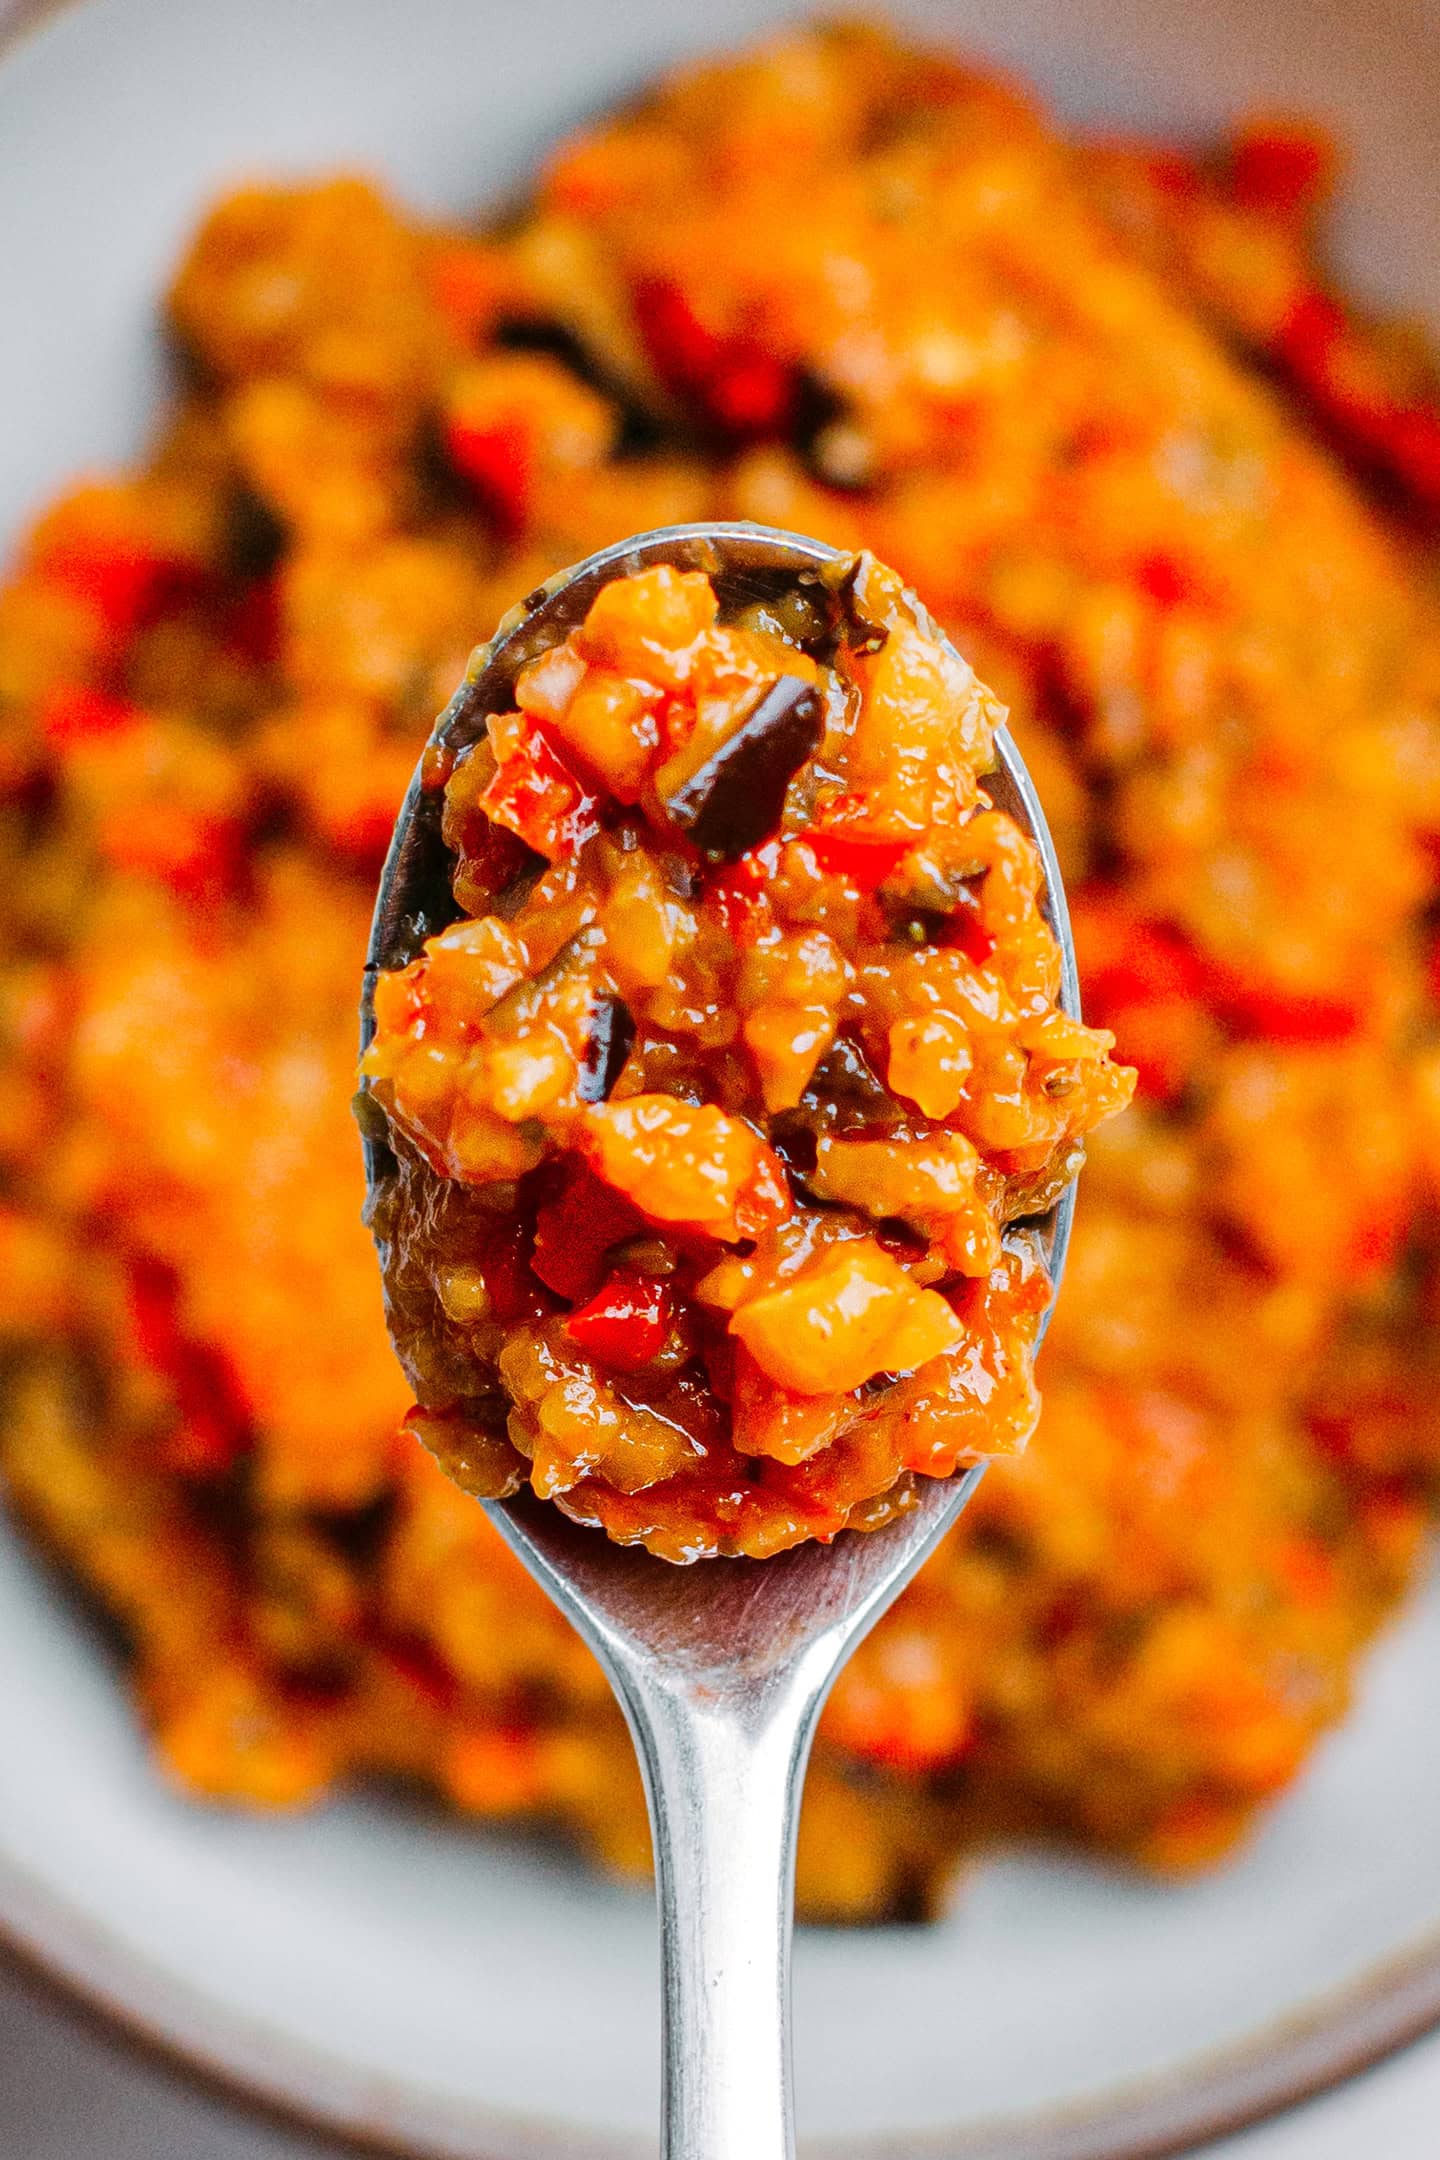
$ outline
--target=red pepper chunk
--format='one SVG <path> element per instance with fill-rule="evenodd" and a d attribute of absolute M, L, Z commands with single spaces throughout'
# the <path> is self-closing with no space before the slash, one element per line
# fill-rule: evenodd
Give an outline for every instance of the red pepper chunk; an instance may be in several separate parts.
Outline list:
<path fill-rule="evenodd" d="M 535 460 L 533 431 L 514 415 L 486 424 L 473 424 L 456 415 L 445 424 L 445 447 L 452 465 L 487 497 L 510 532 L 523 525 L 531 493 Z"/>
<path fill-rule="evenodd" d="M 1412 385 L 1386 361 L 1381 342 L 1328 293 L 1312 287 L 1298 294 L 1277 332 L 1273 347 L 1281 364 L 1337 430 L 1351 453 L 1380 464 L 1426 509 L 1440 504 L 1440 416 L 1431 387 Z"/>
<path fill-rule="evenodd" d="M 847 878 L 863 892 L 873 892 L 893 873 L 913 843 L 908 839 L 894 840 L 841 831 L 816 829 L 804 836 L 822 870 Z"/>
<path fill-rule="evenodd" d="M 1196 581 L 1178 556 L 1168 550 L 1152 550 L 1140 557 L 1135 566 L 1135 580 L 1141 591 L 1163 611 L 1172 611 L 1196 596 Z"/>
<path fill-rule="evenodd" d="M 600 829 L 597 797 L 570 771 L 539 725 L 528 729 L 516 754 L 503 759 L 478 801 L 479 810 L 552 862 L 574 853 Z"/>
<path fill-rule="evenodd" d="M 175 1414 L 174 1428 L 158 1443 L 165 1465 L 181 1477 L 210 1478 L 226 1474 L 249 1449 L 253 1435 L 249 1409 L 237 1377 L 220 1351 L 186 1336 L 181 1321 L 178 1283 L 171 1271 L 155 1263 L 137 1260 L 129 1268 L 126 1289 L 133 1344 L 142 1362 L 170 1384 Z"/>
<path fill-rule="evenodd" d="M 188 566 L 118 534 L 80 532 L 56 535 L 40 551 L 38 566 L 44 575 L 90 604 L 113 637 L 124 642 L 157 617 L 170 595 L 197 581 L 195 566 Z"/>
<path fill-rule="evenodd" d="M 640 333 L 656 369 L 672 389 L 700 400 L 713 420 L 734 437 L 749 439 L 781 432 L 792 416 L 796 395 L 796 380 L 792 369 L 752 337 L 714 330 L 700 320 L 687 292 L 669 279 L 642 279 L 634 295 Z"/>
<path fill-rule="evenodd" d="M 768 921 L 770 912 L 765 896 L 732 877 L 725 876 L 712 880 L 706 891 L 706 901 L 713 909 L 723 933 L 739 946 L 754 942 Z"/>
<path fill-rule="evenodd" d="M 582 1165 L 574 1165 L 561 1192 L 538 1208 L 531 1268 L 541 1282 L 567 1300 L 582 1302 L 592 1296 L 607 1274 L 606 1256 L 615 1245 L 646 1232 L 645 1218 L 628 1200 Z"/>
<path fill-rule="evenodd" d="M 1243 1037 L 1302 1046 L 1334 1044 L 1351 1039 L 1363 1026 L 1364 1008 L 1354 999 L 1324 993 L 1292 990 L 1277 984 L 1248 980 L 1222 962 L 1195 951 L 1191 963 L 1196 995 L 1230 1030 Z"/>
<path fill-rule="evenodd" d="M 1335 159 L 1333 145 L 1325 133 L 1299 121 L 1278 120 L 1244 129 L 1234 143 L 1229 160 L 1229 189 L 1235 201 L 1255 211 L 1295 223 L 1302 222 L 1321 202 L 1332 178 Z"/>
<path fill-rule="evenodd" d="M 57 683 L 43 697 L 38 714 L 40 729 L 49 747 L 61 753 L 80 744 L 124 734 L 144 718 L 140 708 L 128 700 L 88 685 Z"/>
<path fill-rule="evenodd" d="M 223 612 L 223 633 L 227 648 L 249 667 L 263 668 L 275 667 L 280 658 L 283 630 L 279 579 L 273 576 L 254 581 L 241 589 Z"/>
<path fill-rule="evenodd" d="M 567 1334 L 586 1355 L 622 1373 L 636 1373 L 652 1362 L 664 1345 L 672 1314 L 672 1296 L 666 1285 L 649 1279 L 613 1276 L 589 1303 L 572 1312 L 565 1324 Z"/>
<path fill-rule="evenodd" d="M 962 907 L 955 910 L 948 919 L 937 941 L 943 948 L 960 951 L 977 968 L 985 966 L 994 954 L 997 940 L 973 911 Z"/>
<path fill-rule="evenodd" d="M 780 856 L 779 845 L 773 840 L 749 850 L 708 880 L 705 896 L 726 935 L 742 944 L 750 942 L 771 919 L 766 889 L 775 876 Z"/>
<path fill-rule="evenodd" d="M 915 843 L 915 835 L 887 829 L 885 818 L 865 793 L 843 794 L 821 805 L 805 840 L 823 870 L 846 878 L 863 893 L 875 892 L 894 872 Z"/>
<path fill-rule="evenodd" d="M 1292 993 L 1266 987 L 1237 985 L 1219 1000 L 1219 1009 L 1224 1020 L 1239 1033 L 1259 1036 L 1268 1041 L 1303 1046 L 1334 1044 L 1351 1039 L 1363 1024 L 1363 1012 L 1354 1001 L 1321 994 Z"/>
<path fill-rule="evenodd" d="M 157 881 L 183 897 L 199 899 L 236 886 L 243 863 L 245 832 L 241 821 L 161 800 L 137 801 L 101 815 L 96 838 L 101 856 L 115 870 Z"/>

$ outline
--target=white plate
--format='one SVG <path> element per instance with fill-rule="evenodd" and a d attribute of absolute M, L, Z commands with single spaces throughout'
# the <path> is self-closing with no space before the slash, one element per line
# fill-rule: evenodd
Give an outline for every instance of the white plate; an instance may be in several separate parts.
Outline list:
<path fill-rule="evenodd" d="M 351 1802 L 298 1821 L 249 1819 L 186 1807 L 152 1777 L 114 1678 L 85 1627 L 11 1532 L 0 1533 L 0 1923 L 57 1971 L 148 2031 L 225 2074 L 333 2123 L 434 2152 L 530 2160 L 653 2150 L 656 2012 L 651 1907 L 550 1852 L 378 1802 Z M 931 1930 L 805 1936 L 798 1957 L 801 2120 L 820 2148 L 872 2155 L 1007 2153 L 1008 2160 L 1155 2153 L 1341 2071 L 1440 2012 L 1440 1596 L 1431 1595 L 1377 1654 L 1360 1710 L 1236 1869 L 1188 1889 L 1153 1888 L 1080 1863 L 1005 1861 L 986 1868 L 945 1923 Z M 0 413 L 0 533 L 76 466 L 122 458 L 142 441 L 160 382 L 152 302 L 199 203 L 225 178 L 256 169 L 366 164 L 419 205 L 465 206 L 509 189 L 556 131 L 679 51 L 725 42 L 783 11 L 761 0 L 712 0 L 696 15 L 669 0 L 504 0 L 91 0 L 23 41 L 0 69 Z M 1440 62 L 1430 6 L 1214 0 L 1207 10 L 1125 0 L 1011 0 L 1003 13 L 957 0 L 896 11 L 1025 69 L 1070 112 L 1193 132 L 1248 104 L 1300 103 L 1337 119 L 1356 155 L 1345 241 L 1355 275 L 1372 290 L 1440 311 Z"/>

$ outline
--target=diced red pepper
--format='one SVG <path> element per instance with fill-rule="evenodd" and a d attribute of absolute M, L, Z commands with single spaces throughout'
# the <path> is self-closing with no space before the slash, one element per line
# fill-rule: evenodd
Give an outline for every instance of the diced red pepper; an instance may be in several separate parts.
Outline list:
<path fill-rule="evenodd" d="M 746 438 L 782 430 L 789 418 L 794 399 L 793 383 L 788 368 L 759 349 L 750 349 L 737 341 L 728 346 L 722 363 L 708 385 L 708 401 L 720 422 L 732 433 Z"/>
<path fill-rule="evenodd" d="M 1138 1068 L 1140 1092 L 1153 1100 L 1170 1101 L 1182 1094 L 1206 1045 L 1206 1009 L 1201 961 L 1181 935 L 1168 925 L 1136 919 L 1114 895 L 1100 893 L 1079 898 L 1074 917 L 1087 1014 L 1096 1023 L 1114 1028 L 1125 1060 Z"/>
<path fill-rule="evenodd" d="M 460 1696 L 457 1679 L 431 1645 L 418 1637 L 381 1637 L 369 1636 L 369 1646 L 378 1663 L 388 1668 L 395 1679 L 427 1706 L 444 1714 L 453 1710 Z"/>
<path fill-rule="evenodd" d="M 516 834 L 527 845 L 553 862 L 574 853 L 600 829 L 597 795 L 587 789 L 560 756 L 539 724 L 530 727 L 517 754 L 502 761 L 477 803 L 488 818 Z"/>
<path fill-rule="evenodd" d="M 42 550 L 36 565 L 44 575 L 90 603 L 114 637 L 123 641 L 157 617 L 172 593 L 187 582 L 186 567 L 169 557 L 111 535 L 74 533 L 56 538 Z"/>
<path fill-rule="evenodd" d="M 643 279 L 635 291 L 635 307 L 641 330 L 652 357 L 668 376 L 688 384 L 705 381 L 714 366 L 720 342 L 699 320 L 686 294 L 675 282 L 658 278 Z"/>
<path fill-rule="evenodd" d="M 864 892 L 873 891 L 893 873 L 915 842 L 912 837 L 878 828 L 875 808 L 865 794 L 842 795 L 823 804 L 805 838 L 822 869 L 848 878 Z"/>
<path fill-rule="evenodd" d="M 1440 394 L 1432 383 L 1399 381 L 1373 336 L 1330 295 L 1314 287 L 1297 295 L 1274 339 L 1277 358 L 1343 438 L 1353 454 L 1380 465 L 1427 511 L 1440 509 Z"/>
<path fill-rule="evenodd" d="M 197 898 L 230 888 L 238 881 L 245 854 L 243 826 L 236 820 L 187 809 L 177 803 L 136 801 L 103 817 L 96 840 L 106 861 L 121 871 L 155 879 L 185 897 Z"/>
<path fill-rule="evenodd" d="M 1113 891 L 1092 891 L 1077 899 L 1074 915 L 1075 936 L 1089 1005 L 1104 1010 L 1173 996 L 1201 1000 L 1215 995 L 1218 977 L 1181 931 L 1168 923 L 1134 916 Z"/>
<path fill-rule="evenodd" d="M 584 1306 L 572 1312 L 565 1324 L 567 1334 L 586 1355 L 622 1373 L 637 1373 L 652 1362 L 664 1345 L 672 1315 L 672 1297 L 667 1285 L 647 1278 L 615 1276 Z"/>
<path fill-rule="evenodd" d="M 776 875 L 781 850 L 779 841 L 771 839 L 748 851 L 706 882 L 705 901 L 714 908 L 726 936 L 741 945 L 749 943 L 770 916 L 767 889 Z"/>
<path fill-rule="evenodd" d="M 712 881 L 707 890 L 707 901 L 713 906 L 725 936 L 738 946 L 751 944 L 770 913 L 764 894 L 756 893 L 727 875 Z"/>
<path fill-rule="evenodd" d="M 49 746 L 62 753 L 77 745 L 126 733 L 144 718 L 142 710 L 131 701 L 88 685 L 61 683 L 51 688 L 42 699 L 38 714 L 39 728 Z"/>
<path fill-rule="evenodd" d="M 1347 333 L 1347 318 L 1340 303 L 1319 289 L 1308 289 L 1300 294 L 1292 304 L 1281 326 L 1278 341 L 1282 356 L 1290 366 L 1307 378 L 1320 375 L 1328 366 L 1332 355 Z"/>
<path fill-rule="evenodd" d="M 1397 1192 L 1385 1197 L 1376 1197 L 1353 1225 L 1344 1258 L 1346 1280 L 1357 1286 L 1373 1283 L 1391 1272 L 1396 1263 L 1410 1225 L 1406 1193 Z"/>
<path fill-rule="evenodd" d="M 178 1280 L 170 1269 L 145 1259 L 132 1262 L 127 1279 L 127 1299 L 133 1340 L 143 1362 L 170 1382 L 177 1411 L 177 1423 L 163 1444 L 167 1466 L 182 1476 L 213 1477 L 226 1473 L 249 1447 L 251 1435 L 250 1413 L 236 1376 L 219 1350 L 186 1337 L 180 1322 Z"/>
<path fill-rule="evenodd" d="M 734 875 L 755 892 L 764 891 L 773 880 L 778 869 L 781 847 L 780 841 L 771 838 L 748 850 L 740 856 L 732 867 Z"/>
<path fill-rule="evenodd" d="M 1361 1025 L 1363 1013 L 1353 1000 L 1324 994 L 1293 992 L 1272 984 L 1248 982 L 1231 968 L 1203 953 L 1171 924 L 1131 918 L 1114 898 L 1093 897 L 1079 901 L 1075 912 L 1076 934 L 1087 1005 L 1099 1024 L 1114 1026 L 1124 1039 L 1126 1011 L 1189 1003 L 1208 1013 L 1236 1033 L 1294 1045 L 1319 1045 L 1347 1040 Z"/>
<path fill-rule="evenodd" d="M 1135 580 L 1140 589 L 1162 609 L 1168 611 L 1197 596 L 1197 581 L 1176 556 L 1166 551 L 1154 550 L 1141 557 L 1135 567 Z"/>
<path fill-rule="evenodd" d="M 605 1257 L 615 1245 L 646 1232 L 646 1220 L 632 1204 L 583 1165 L 571 1166 L 563 1189 L 538 1209 L 530 1267 L 542 1283 L 568 1300 L 579 1301 L 591 1297 L 605 1276 Z"/>
<path fill-rule="evenodd" d="M 1268 123 L 1243 131 L 1234 142 L 1229 161 L 1229 186 L 1234 200 L 1245 207 L 1290 220 L 1302 220 L 1318 205 L 1327 190 L 1334 167 L 1334 149 L 1328 137 L 1313 126 L 1297 121 Z"/>
<path fill-rule="evenodd" d="M 1376 454 L 1420 503 L 1433 510 L 1440 505 L 1440 408 L 1419 402 L 1389 410 L 1376 429 Z"/>
<path fill-rule="evenodd" d="M 983 967 L 995 952 L 996 940 L 973 910 L 963 907 L 953 911 L 946 919 L 937 941 L 941 947 L 960 951 L 977 967 Z"/>
<path fill-rule="evenodd" d="M 533 430 L 518 418 L 501 419 L 487 424 L 471 424 L 458 414 L 445 422 L 445 449 L 452 465 L 484 495 L 510 532 L 522 527 L 531 495 L 535 463 Z"/>
<path fill-rule="evenodd" d="M 636 288 L 635 310 L 642 337 L 659 374 L 680 394 L 698 399 L 712 418 L 734 436 L 749 438 L 782 432 L 793 414 L 797 386 L 793 369 L 750 337 L 714 332 L 699 320 L 687 294 L 677 283 L 664 279 L 646 279 Z"/>
<path fill-rule="evenodd" d="M 1110 153 L 1130 163 L 1159 195 L 1174 201 L 1190 201 L 1200 195 L 1205 186 L 1205 177 L 1198 159 L 1181 150 L 1157 146 L 1149 143 L 1119 142 Z"/>
<path fill-rule="evenodd" d="M 282 632 L 282 615 L 278 577 L 254 580 L 241 591 L 224 614 L 224 634 L 229 648 L 248 665 L 268 668 L 276 664 L 280 655 Z"/>
<path fill-rule="evenodd" d="M 492 1316 L 503 1327 L 537 1319 L 555 1309 L 532 1267 L 534 1224 L 525 1210 L 502 1218 L 490 1232 L 478 1262 L 489 1295 Z"/>
<path fill-rule="evenodd" d="M 1299 1046 L 1333 1044 L 1350 1039 L 1361 1025 L 1362 1013 L 1352 1001 L 1324 995 L 1293 993 L 1271 987 L 1243 985 L 1217 974 L 1213 1003 L 1220 1017 L 1238 1033 L 1260 1036 L 1269 1041 Z"/>
<path fill-rule="evenodd" d="M 912 842 L 866 835 L 862 833 L 815 828 L 804 836 L 821 867 L 829 873 L 845 877 L 863 892 L 873 892 L 891 875 L 910 848 Z"/>

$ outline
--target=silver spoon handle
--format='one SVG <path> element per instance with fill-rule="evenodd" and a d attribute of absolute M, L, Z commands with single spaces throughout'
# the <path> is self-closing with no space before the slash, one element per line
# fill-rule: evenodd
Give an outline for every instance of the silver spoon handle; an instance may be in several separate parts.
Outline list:
<path fill-rule="evenodd" d="M 790 1685 L 749 1703 L 736 1693 L 657 1689 L 630 1710 L 649 1797 L 655 1852 L 662 1952 L 664 2160 L 794 2160 L 789 2005 L 796 1833 L 802 1784 L 823 1688 Z"/>

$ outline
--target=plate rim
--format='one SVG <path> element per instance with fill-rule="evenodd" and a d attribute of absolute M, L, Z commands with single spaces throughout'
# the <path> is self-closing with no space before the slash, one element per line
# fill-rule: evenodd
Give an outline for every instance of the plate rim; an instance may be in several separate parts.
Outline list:
<path fill-rule="evenodd" d="M 95 2021 L 103 2036 L 120 2041 L 191 2085 L 299 2130 L 321 2133 L 355 2152 L 391 2160 L 643 2160 L 650 2146 L 622 2133 L 585 2129 L 533 2116 L 429 2098 L 388 2078 L 367 2083 L 350 2065 L 281 2031 L 233 2013 L 172 1979 L 79 1907 L 73 1907 L 9 1856 L 0 1852 L 0 1950 L 28 1980 Z M 801 2138 L 801 2160 L 1173 2160 L 1314 2100 L 1440 2030 L 1440 1930 L 1429 1930 L 1410 1945 L 1372 1964 L 1357 1977 L 1221 2049 L 1204 2051 L 1177 2068 L 1113 2086 L 1113 2098 L 1064 2104 L 1027 2116 L 994 2116 L 967 2128 Z"/>

